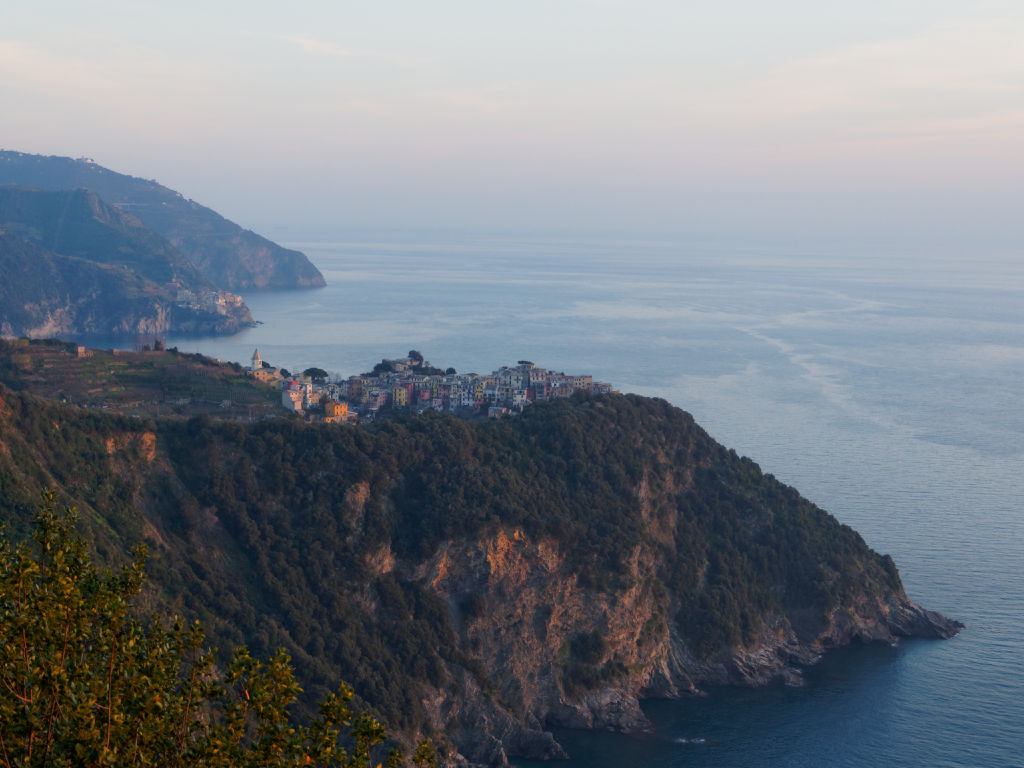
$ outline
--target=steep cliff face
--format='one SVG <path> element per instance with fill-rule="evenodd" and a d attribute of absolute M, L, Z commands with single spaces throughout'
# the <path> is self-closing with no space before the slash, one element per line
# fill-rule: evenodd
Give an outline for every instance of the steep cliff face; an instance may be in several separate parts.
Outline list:
<path fill-rule="evenodd" d="M 659 563 L 651 552 L 638 547 L 632 555 L 628 574 L 616 591 L 597 591 L 582 587 L 552 540 L 533 541 L 521 529 L 503 530 L 484 540 L 447 542 L 432 559 L 418 566 L 415 577 L 445 600 L 452 614 L 460 644 L 470 658 L 478 660 L 497 689 L 497 697 L 526 724 L 621 731 L 640 730 L 649 725 L 638 703 L 643 698 L 672 698 L 692 694 L 709 685 L 759 686 L 777 681 L 800 684 L 800 667 L 814 661 L 821 652 L 857 641 L 892 642 L 903 636 L 947 638 L 958 632 L 958 625 L 911 602 L 901 589 L 860 595 L 848 606 L 834 609 L 809 626 L 795 627 L 790 617 L 769 611 L 761 615 L 762 628 L 748 643 L 719 649 L 711 658 L 699 658 L 690 650 L 683 628 L 669 619 L 678 609 L 678 598 L 659 588 Z M 519 735 L 516 745 L 520 750 L 542 748 Z"/>
<path fill-rule="evenodd" d="M 856 533 L 710 438 L 683 412 L 659 401 L 633 397 L 594 397 L 533 406 L 516 421 L 482 424 L 427 417 L 363 428 L 305 426 L 285 421 L 246 426 L 203 419 L 145 425 L 62 410 L 8 394 L 0 415 L 0 501 L 15 509 L 33 485 L 54 483 L 95 515 L 97 536 L 150 541 L 154 600 L 201 619 L 223 648 L 243 641 L 260 654 L 284 645 L 291 652 L 307 689 L 316 697 L 342 677 L 397 731 L 431 735 L 451 748 L 449 761 L 503 766 L 510 755 L 546 759 L 564 754 L 547 729 L 554 725 L 624 731 L 646 728 L 640 698 L 687 696 L 708 685 L 800 682 L 800 668 L 826 650 L 856 641 L 890 641 L 903 636 L 950 637 L 960 626 L 909 601 L 891 559 L 872 552 Z"/>

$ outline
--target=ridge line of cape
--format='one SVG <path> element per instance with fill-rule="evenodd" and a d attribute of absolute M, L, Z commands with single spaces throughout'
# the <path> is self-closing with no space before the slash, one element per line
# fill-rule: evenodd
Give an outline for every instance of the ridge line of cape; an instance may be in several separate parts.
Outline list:
<path fill-rule="evenodd" d="M 110 205 L 121 208 L 164 237 L 192 262 L 216 287 L 231 291 L 278 290 L 323 287 L 326 283 L 322 274 L 301 251 L 285 248 L 230 221 L 214 211 L 156 182 L 115 172 L 86 159 L 73 159 L 69 157 L 36 155 L 0 149 L 0 185 L 19 185 L 52 190 L 91 189 Z"/>

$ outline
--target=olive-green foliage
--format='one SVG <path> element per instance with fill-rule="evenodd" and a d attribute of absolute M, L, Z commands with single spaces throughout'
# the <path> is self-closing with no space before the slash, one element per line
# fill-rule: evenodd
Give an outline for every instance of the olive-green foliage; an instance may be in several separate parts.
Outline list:
<path fill-rule="evenodd" d="M 603 658 L 606 648 L 605 640 L 599 633 L 592 631 L 578 633 L 570 639 L 570 653 L 575 660 L 585 664 L 595 664 Z"/>
<path fill-rule="evenodd" d="M 299 693 L 287 653 L 279 651 L 264 664 L 242 647 L 235 651 L 222 676 L 216 672 L 213 653 L 205 649 L 202 628 L 177 621 L 168 627 L 156 619 L 144 627 L 132 614 L 132 602 L 143 582 L 143 551 L 117 574 L 96 570 L 81 538 L 73 531 L 74 516 L 55 513 L 55 493 L 47 492 L 37 517 L 33 546 L 0 541 L 0 743 L 0 764 L 7 766 L 205 766 L 209 767 L 330 765 L 351 768 L 367 765 L 371 749 L 385 739 L 384 729 L 373 717 L 350 710 L 351 690 L 346 685 L 320 703 L 318 715 L 307 725 L 295 725 L 287 711 Z M 413 759 L 419 764 L 432 764 L 433 752 L 423 744 Z"/>

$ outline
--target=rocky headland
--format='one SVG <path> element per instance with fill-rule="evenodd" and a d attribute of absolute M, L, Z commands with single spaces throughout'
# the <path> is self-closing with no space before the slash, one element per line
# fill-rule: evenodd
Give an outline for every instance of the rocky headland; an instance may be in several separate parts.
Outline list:
<path fill-rule="evenodd" d="M 82 509 L 97 550 L 114 562 L 139 539 L 150 543 L 151 605 L 201 619 L 222 649 L 246 642 L 258 654 L 287 647 L 312 701 L 344 678 L 394 732 L 436 739 L 448 764 L 505 765 L 511 756 L 545 759 L 565 756 L 549 729 L 554 726 L 631 732 L 649 726 L 638 703 L 645 697 L 687 697 L 713 685 L 800 684 L 802 668 L 828 650 L 853 643 L 951 637 L 961 625 L 916 605 L 906 596 L 892 558 L 874 553 L 857 533 L 710 437 L 684 412 L 661 401 L 631 396 L 583 396 L 531 406 L 518 419 L 476 424 L 427 414 L 361 427 L 272 420 L 250 425 L 204 417 L 186 420 L 103 417 L 4 389 L 0 394 L 0 504 L 11 525 L 21 525 L 41 486 L 53 486 Z"/>

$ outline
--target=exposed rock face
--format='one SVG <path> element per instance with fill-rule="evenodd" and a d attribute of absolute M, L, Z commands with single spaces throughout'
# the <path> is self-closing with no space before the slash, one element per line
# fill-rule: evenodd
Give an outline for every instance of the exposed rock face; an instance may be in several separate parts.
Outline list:
<path fill-rule="evenodd" d="M 543 730 L 542 723 L 532 716 L 518 717 L 484 693 L 472 675 L 462 668 L 453 667 L 451 681 L 442 691 L 433 692 L 425 698 L 425 711 L 436 729 L 448 732 L 462 757 L 473 764 L 496 766 L 507 765 L 509 755 L 538 760 L 560 759 L 568 756 L 549 732 Z"/>
<path fill-rule="evenodd" d="M 643 698 L 672 698 L 699 693 L 699 686 L 720 685 L 759 686 L 779 681 L 801 684 L 801 666 L 811 663 L 824 651 L 857 641 L 890 643 L 901 637 L 951 638 L 961 625 L 916 605 L 900 589 L 877 599 L 867 598 L 854 610 L 836 610 L 827 619 L 795 629 L 786 616 L 765 615 L 763 629 L 752 644 L 723 650 L 708 660 L 693 656 L 676 624 L 665 617 L 672 614 L 672 598 L 655 588 L 656 560 L 649 552 L 637 550 L 627 582 L 615 592 L 597 592 L 580 586 L 553 541 L 532 541 L 521 529 L 502 530 L 490 540 L 447 542 L 432 559 L 418 566 L 414 577 L 447 601 L 466 655 L 478 660 L 498 689 L 498 699 L 523 720 L 518 729 L 496 724 L 493 711 L 484 716 L 475 703 L 456 713 L 437 705 L 431 713 L 438 728 L 467 721 L 473 726 L 459 729 L 455 741 L 468 759 L 490 765 L 504 765 L 506 754 L 538 758 L 538 746 L 546 744 L 543 728 L 553 726 L 628 732 L 650 727 L 638 703 Z M 592 633 L 604 639 L 603 649 L 588 666 L 607 669 L 613 663 L 617 671 L 592 690 L 573 689 L 566 679 L 572 675 L 574 638 Z M 470 691 L 461 691 L 453 699 L 464 702 L 476 700 Z M 443 698 L 451 703 L 453 691 Z"/>

